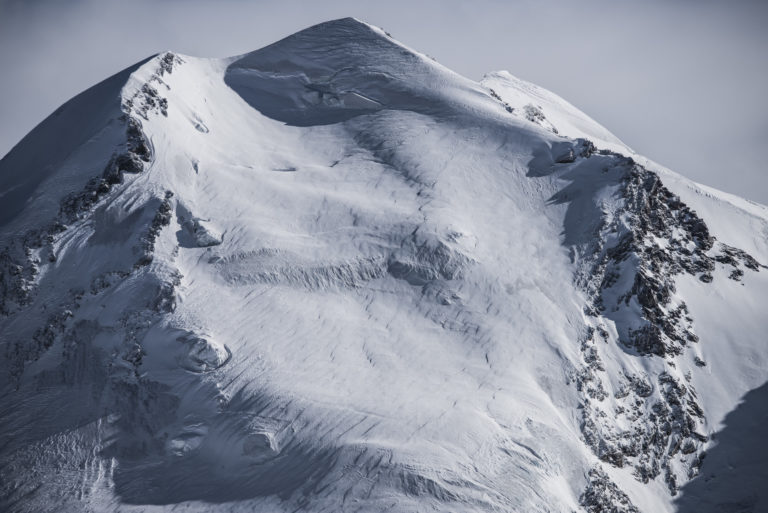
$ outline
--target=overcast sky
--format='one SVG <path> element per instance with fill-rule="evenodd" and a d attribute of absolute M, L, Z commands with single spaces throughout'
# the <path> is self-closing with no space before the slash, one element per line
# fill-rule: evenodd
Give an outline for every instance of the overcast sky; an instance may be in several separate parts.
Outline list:
<path fill-rule="evenodd" d="M 554 91 L 589 114 L 640 153 L 696 180 L 768 205 L 768 1 L 660 0 L 561 0 L 389 1 L 339 0 L 309 1 L 187 0 L 0 0 L 0 156 L 4 154 L 57 106 L 89 86 L 147 56 L 167 49 L 195 56 L 229 56 L 257 49 L 314 23 L 351 15 L 382 27 L 403 43 L 430 55 L 461 74 L 478 81 L 485 72 L 502 69 Z"/>

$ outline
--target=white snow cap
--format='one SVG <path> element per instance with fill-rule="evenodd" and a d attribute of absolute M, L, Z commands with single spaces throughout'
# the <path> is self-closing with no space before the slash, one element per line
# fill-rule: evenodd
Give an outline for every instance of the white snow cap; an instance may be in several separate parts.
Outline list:
<path fill-rule="evenodd" d="M 162 511 L 383 511 L 672 512 L 677 500 L 710 500 L 690 478 L 727 472 L 707 467 L 712 434 L 718 432 L 742 396 L 768 380 L 765 307 L 768 293 L 768 213 L 764 207 L 700 186 L 637 155 L 600 125 L 556 95 L 501 71 L 478 82 L 462 77 L 360 20 L 345 18 L 310 27 L 260 50 L 227 59 L 204 59 L 167 52 L 134 66 L 74 98 L 35 129 L 0 162 L 0 384 L 0 508 L 22 511 Z M 726 486 L 734 503 L 746 497 L 760 508 L 761 492 Z"/>

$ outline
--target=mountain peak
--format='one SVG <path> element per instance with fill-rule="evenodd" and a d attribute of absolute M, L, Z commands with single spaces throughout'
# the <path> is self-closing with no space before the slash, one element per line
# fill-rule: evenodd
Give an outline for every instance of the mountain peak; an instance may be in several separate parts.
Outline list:
<path fill-rule="evenodd" d="M 345 17 L 319 23 L 298 31 L 294 35 L 298 34 L 328 31 L 344 31 L 348 32 L 363 31 L 369 31 L 375 28 L 371 25 L 363 21 L 353 17 Z"/>
<path fill-rule="evenodd" d="M 722 478 L 715 450 L 704 462 L 715 426 L 751 415 L 725 416 L 746 392 L 768 380 L 764 306 L 768 300 L 768 215 L 721 200 L 723 195 L 643 165 L 605 130 L 559 97 L 503 72 L 489 75 L 479 84 L 465 79 L 353 17 L 318 24 L 246 56 L 222 60 L 163 53 L 94 87 L 52 115 L 0 164 L 0 511 L 133 510 L 215 512 L 226 508 L 259 511 L 392 511 L 563 511 L 670 512 L 674 495 L 699 471 Z M 737 428 L 740 449 L 763 443 L 759 422 L 753 438 Z M 759 469 L 749 476 L 754 483 L 768 482 Z M 716 489 L 742 480 L 731 474 Z"/>
<path fill-rule="evenodd" d="M 380 45 L 384 40 L 390 45 L 396 44 L 384 31 L 357 19 L 352 17 L 347 17 L 324 22 L 308 27 L 263 48 L 248 53 L 237 58 L 235 65 L 242 67 L 248 67 L 253 64 L 254 57 L 262 57 L 266 54 L 291 54 L 295 56 L 309 53 L 315 54 L 341 48 L 354 54 L 367 47 Z"/>
<path fill-rule="evenodd" d="M 450 72 L 427 57 L 410 49 L 391 38 L 385 31 L 353 18 L 343 18 L 322 23 L 298 32 L 271 45 L 236 58 L 230 63 L 225 76 L 225 82 L 253 107 L 263 114 L 288 124 L 303 126 L 334 123 L 362 114 L 385 109 L 418 110 L 433 102 L 425 101 L 424 96 L 432 96 L 440 86 L 450 82 L 444 78 L 445 73 Z"/>

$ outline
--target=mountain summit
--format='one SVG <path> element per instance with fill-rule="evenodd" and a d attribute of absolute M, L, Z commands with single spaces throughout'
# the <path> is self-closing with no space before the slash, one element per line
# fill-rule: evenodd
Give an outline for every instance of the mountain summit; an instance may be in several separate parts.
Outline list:
<path fill-rule="evenodd" d="M 363 22 L 347 17 L 312 27 L 255 52 L 227 59 L 204 59 L 167 52 L 148 59 L 100 83 L 59 108 L 0 161 L 0 508 L 9 511 L 389 511 L 666 512 L 739 503 L 757 512 L 767 504 L 765 494 L 752 486 L 761 476 L 743 478 L 708 467 L 707 453 L 749 456 L 751 444 L 760 442 L 746 412 L 768 380 L 765 307 L 768 291 L 768 208 L 698 185 L 634 153 L 605 128 L 554 94 L 504 72 L 490 73 L 479 83 L 466 79 Z"/>
<path fill-rule="evenodd" d="M 335 123 L 382 110 L 406 110 L 424 113 L 436 113 L 458 89 L 466 93 L 477 86 L 426 57 L 395 41 L 383 31 L 352 18 L 347 18 L 317 25 L 293 35 L 267 47 L 234 59 L 225 73 L 225 82 L 253 107 L 268 116 L 291 125 L 306 126 Z"/>

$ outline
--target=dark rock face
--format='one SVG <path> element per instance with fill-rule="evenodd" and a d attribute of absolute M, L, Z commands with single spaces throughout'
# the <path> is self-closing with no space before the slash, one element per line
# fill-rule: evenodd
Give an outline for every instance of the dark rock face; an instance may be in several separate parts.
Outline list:
<path fill-rule="evenodd" d="M 634 302 L 641 307 L 644 321 L 640 327 L 628 328 L 624 334 L 622 342 L 643 354 L 662 356 L 679 354 L 687 343 L 697 340 L 685 303 L 675 297 L 674 276 L 682 272 L 693 274 L 710 273 L 714 267 L 712 260 L 705 253 L 712 248 L 714 241 L 703 221 L 660 183 L 659 177 L 635 164 L 630 166 L 623 179 L 621 194 L 625 200 L 624 215 L 630 220 L 623 226 L 617 224 L 610 232 L 619 236 L 616 244 L 605 249 L 596 270 L 605 274 L 595 295 L 595 305 L 598 311 L 604 311 L 608 308 L 618 311 Z M 616 304 L 606 305 L 606 291 L 615 288 L 616 276 L 628 272 L 634 273 L 631 289 L 618 293 Z"/>
<path fill-rule="evenodd" d="M 492 89 L 489 89 L 489 93 L 493 98 L 501 103 L 507 112 L 511 114 L 514 113 L 514 108 L 512 107 L 500 97 L 496 91 Z"/>
<path fill-rule="evenodd" d="M 33 281 L 38 272 L 39 257 L 32 257 L 33 253 L 43 254 L 51 262 L 57 260 L 52 248 L 54 236 L 66 230 L 67 226 L 79 220 L 118 185 L 124 183 L 123 173 L 137 174 L 144 170 L 144 164 L 152 159 L 152 155 L 149 143 L 142 130 L 140 120 L 135 117 L 132 109 L 134 102 L 143 105 L 147 102 L 140 100 L 142 94 L 138 94 L 124 106 L 125 112 L 123 119 L 126 125 L 126 136 L 125 151 L 114 155 L 107 164 L 101 177 L 93 177 L 82 190 L 68 195 L 61 201 L 58 215 L 46 228 L 28 231 L 0 251 L 0 315 L 8 315 L 17 308 L 25 306 L 28 302 L 33 289 Z M 170 72 L 172 64 L 179 59 L 169 52 L 161 61 L 163 65 L 158 73 Z M 146 118 L 147 111 L 143 108 L 138 111 Z"/>
<path fill-rule="evenodd" d="M 167 73 L 172 73 L 174 65 L 183 64 L 181 58 L 170 52 L 168 52 L 159 59 L 159 65 L 156 71 L 135 95 L 124 102 L 123 108 L 126 112 L 130 112 L 146 120 L 150 113 L 158 113 L 164 116 L 168 116 L 168 103 L 167 98 L 163 97 L 155 86 L 168 88 L 168 85 L 163 81 L 162 77 Z"/>
<path fill-rule="evenodd" d="M 532 122 L 536 123 L 540 123 L 546 119 L 543 113 L 540 108 L 532 104 L 529 104 L 524 107 L 525 114 L 527 119 Z"/>
<path fill-rule="evenodd" d="M 686 303 L 676 295 L 674 277 L 684 273 L 697 276 L 705 283 L 712 283 L 716 262 L 733 267 L 730 279 L 740 279 L 743 273 L 739 265 L 758 272 L 760 264 L 746 252 L 715 241 L 703 220 L 665 187 L 657 175 L 632 162 L 626 161 L 619 192 L 623 201 L 623 208 L 606 221 L 601 230 L 601 240 L 616 240 L 610 245 L 600 244 L 596 252 L 591 290 L 593 304 L 590 313 L 617 320 L 623 311 L 637 305 L 642 313 L 642 324 L 620 330 L 621 342 L 643 355 L 672 356 L 681 354 L 685 346 L 698 340 Z M 632 276 L 631 287 L 622 290 L 621 285 L 628 274 Z"/>
<path fill-rule="evenodd" d="M 172 203 L 172 199 L 174 195 L 172 191 L 166 191 L 164 198 L 159 205 L 146 234 L 142 239 L 142 246 L 143 254 L 135 265 L 136 268 L 152 263 L 155 244 L 155 242 L 161 230 L 171 222 L 173 209 Z"/>
<path fill-rule="evenodd" d="M 616 467 L 632 466 L 636 479 L 645 483 L 663 474 L 672 495 L 677 491 L 677 475 L 671 464 L 673 458 L 679 453 L 686 455 L 695 453 L 708 438 L 697 431 L 703 418 L 703 412 L 696 399 L 695 391 L 670 374 L 662 373 L 653 387 L 645 376 L 625 375 L 621 386 L 615 393 L 616 406 L 611 418 L 599 403 L 606 399 L 607 393 L 599 395 L 587 394 L 591 400 L 584 402 L 582 416 L 582 432 L 586 443 L 602 461 Z M 697 474 L 702 456 L 687 458 L 688 465 L 687 478 Z M 589 372 L 590 379 L 602 390 L 602 383 L 597 373 Z M 631 426 L 627 429 L 618 428 L 621 424 Z"/>
<path fill-rule="evenodd" d="M 675 363 L 689 345 L 699 342 L 688 307 L 676 290 L 675 278 L 685 274 L 697 277 L 704 283 L 713 283 L 717 266 L 724 266 L 731 280 L 742 280 L 747 270 L 757 272 L 763 266 L 745 251 L 717 242 L 703 220 L 664 185 L 658 175 L 637 164 L 633 159 L 605 150 L 598 150 L 588 141 L 575 141 L 569 151 L 553 147 L 553 168 L 563 173 L 602 173 L 595 186 L 612 188 L 610 208 L 594 204 L 598 220 L 593 231 L 573 240 L 582 268 L 576 280 L 586 291 L 590 299 L 585 311 L 588 319 L 580 343 L 582 361 L 571 377 L 583 398 L 581 427 L 584 441 L 601 461 L 615 467 L 631 467 L 635 478 L 643 483 L 662 477 L 672 496 L 689 479 L 697 475 L 705 457 L 704 412 L 699 403 L 689 372 L 684 374 Z M 601 346 L 614 339 L 627 353 L 647 358 L 661 358 L 664 370 L 655 375 L 638 375 L 624 370 L 613 390 L 605 383 L 616 382 L 616 375 L 609 380 L 601 356 Z M 596 472 L 582 498 L 582 504 L 589 511 L 631 511 L 613 492 L 607 477 Z M 582 197 L 594 195 L 573 186 L 557 194 L 552 201 L 577 202 L 582 211 L 587 204 Z M 697 356 L 693 363 L 699 368 L 707 364 Z M 585 164 L 594 154 L 598 160 Z"/>
<path fill-rule="evenodd" d="M 155 102 L 151 91 L 145 87 L 123 106 L 124 114 L 122 120 L 126 127 L 126 139 L 119 152 L 115 153 L 107 164 L 102 176 L 92 178 L 81 191 L 70 194 L 61 200 L 57 216 L 45 227 L 28 231 L 22 234 L 0 250 L 0 315 L 5 317 L 28 307 L 34 301 L 35 283 L 41 264 L 57 262 L 53 244 L 56 237 L 86 217 L 107 197 L 119 193 L 119 187 L 124 181 L 124 173 L 135 174 L 143 172 L 146 164 L 152 160 L 151 146 L 143 131 L 141 122 L 135 115 L 146 116 L 149 111 L 144 105 L 164 105 L 167 109 L 167 103 Z M 68 319 L 72 317 L 72 310 L 77 309 L 85 291 L 71 290 L 61 305 L 49 305 L 53 311 L 44 326 L 35 331 L 30 340 L 9 344 L 7 357 L 11 363 L 13 377 L 18 378 L 23 370 L 26 362 L 35 361 L 69 330 Z M 173 193 L 167 192 L 162 200 L 146 234 L 141 241 L 141 256 L 134 267 L 136 269 L 151 262 L 155 241 L 161 229 L 170 223 Z M 91 287 L 92 294 L 97 294 L 128 276 L 128 271 L 117 270 L 107 275 L 96 277 Z M 175 63 L 182 62 L 175 55 L 168 53 L 162 58 L 157 72 L 150 81 L 158 81 L 164 73 L 170 73 Z M 137 111 L 133 105 L 141 106 Z"/>
<path fill-rule="evenodd" d="M 8 315 L 16 308 L 27 304 L 30 296 L 32 286 L 31 284 L 38 271 L 38 260 L 32 257 L 32 250 L 38 238 L 32 237 L 32 241 L 15 241 L 3 249 L 0 253 L 0 315 Z"/>
<path fill-rule="evenodd" d="M 597 467 L 589 470 L 588 479 L 588 484 L 579 501 L 588 513 L 639 513 L 639 510 L 633 505 L 628 496 L 617 487 L 604 472 Z"/>

